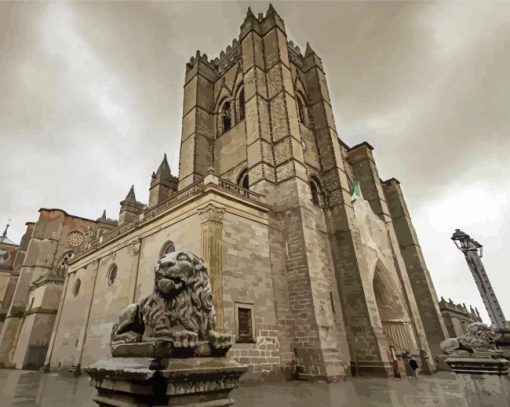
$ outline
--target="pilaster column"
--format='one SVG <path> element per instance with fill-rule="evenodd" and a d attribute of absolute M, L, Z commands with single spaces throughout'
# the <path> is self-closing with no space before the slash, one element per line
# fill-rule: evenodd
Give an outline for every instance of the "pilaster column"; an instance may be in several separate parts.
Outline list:
<path fill-rule="evenodd" d="M 197 210 L 202 220 L 201 237 L 202 235 L 202 255 L 207 265 L 212 288 L 213 303 L 216 311 L 216 324 L 218 329 L 223 328 L 224 321 L 223 300 L 223 284 L 222 261 L 222 249 L 223 217 L 226 209 L 211 204 L 205 206 Z"/>

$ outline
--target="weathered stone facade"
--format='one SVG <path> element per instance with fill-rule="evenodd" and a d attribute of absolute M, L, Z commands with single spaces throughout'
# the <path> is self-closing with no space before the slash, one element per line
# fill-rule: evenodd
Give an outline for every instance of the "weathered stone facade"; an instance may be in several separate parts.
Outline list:
<path fill-rule="evenodd" d="M 468 325 L 475 322 L 483 322 L 477 309 L 470 306 L 469 311 L 465 304 L 455 304 L 450 298 L 447 302 L 442 296 L 439 304 L 439 308 L 445 324 L 449 337 L 452 338 L 458 337 L 466 333 Z"/>
<path fill-rule="evenodd" d="M 22 259 L 23 253 L 19 245 L 8 238 L 7 234 L 9 226 L 7 224 L 2 235 L 0 235 L 0 333 L 6 317 L 7 312 L 10 306 L 19 275 L 19 265 Z"/>
<path fill-rule="evenodd" d="M 182 135 L 178 179 L 171 175 L 166 158 L 152 177 L 148 207 L 136 201 L 133 188 L 122 202 L 118 225 L 104 216 L 92 223 L 82 252 L 76 254 L 67 270 L 65 281 L 58 286 L 62 293 L 50 340 L 45 362 L 47 369 L 80 368 L 108 355 L 110 330 L 121 309 L 149 294 L 153 285 L 152 266 L 160 255 L 174 249 L 200 253 L 208 265 L 219 328 L 236 338 L 229 354 L 250 368 L 251 375 L 257 376 L 297 370 L 303 378 L 334 378 L 349 374 L 392 375 L 390 364 L 404 352 L 428 354 L 430 365 L 447 333 L 438 308 L 436 295 L 398 182 L 394 179 L 383 182 L 379 178 L 371 147 L 367 142 L 350 148 L 338 138 L 322 61 L 308 44 L 304 54 L 287 39 L 285 23 L 271 6 L 265 15 L 248 12 L 238 38 L 214 60 L 199 52 L 187 63 L 184 90 Z M 20 350 L 15 363 L 19 368 L 24 350 Z M 13 346 L 0 343 L 4 353 Z M 21 315 L 26 315 L 27 294 Z"/>
<path fill-rule="evenodd" d="M 59 209 L 40 209 L 38 222 L 27 224 L 27 231 L 22 240 L 19 252 L 19 274 L 4 324 L 0 333 L 0 366 L 22 368 L 41 366 L 46 354 L 66 274 L 67 266 L 74 254 L 85 247 L 87 236 L 96 226 L 96 222 L 70 215 Z"/>

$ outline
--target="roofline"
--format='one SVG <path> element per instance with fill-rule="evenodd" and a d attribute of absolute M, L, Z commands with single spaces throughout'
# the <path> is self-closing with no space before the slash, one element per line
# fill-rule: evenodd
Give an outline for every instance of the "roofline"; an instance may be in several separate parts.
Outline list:
<path fill-rule="evenodd" d="M 38 212 L 46 211 L 50 212 L 51 211 L 57 211 L 61 212 L 65 215 L 74 218 L 84 220 L 90 222 L 97 223 L 97 220 L 94 220 L 78 216 L 70 214 L 67 212 L 61 209 L 57 208 L 40 208 Z"/>
<path fill-rule="evenodd" d="M 11 243 L 5 242 L 0 240 L 0 244 L 2 245 L 6 245 L 11 246 L 18 247 L 21 245 L 18 243 L 14 243 L 16 242 Z"/>
<path fill-rule="evenodd" d="M 384 181 L 382 181 L 384 184 L 388 184 L 392 182 L 394 182 L 398 184 L 400 184 L 400 181 L 397 179 L 393 177 L 390 178 Z"/>
<path fill-rule="evenodd" d="M 348 145 L 342 140 L 338 137 L 337 138 L 337 139 L 341 145 L 347 149 L 348 150 L 350 149 L 349 145 Z"/>
<path fill-rule="evenodd" d="M 366 146 L 367 147 L 371 150 L 374 150 L 374 147 L 369 143 L 365 141 L 364 141 L 350 148 L 349 147 L 349 151 L 351 151 L 362 146 Z"/>

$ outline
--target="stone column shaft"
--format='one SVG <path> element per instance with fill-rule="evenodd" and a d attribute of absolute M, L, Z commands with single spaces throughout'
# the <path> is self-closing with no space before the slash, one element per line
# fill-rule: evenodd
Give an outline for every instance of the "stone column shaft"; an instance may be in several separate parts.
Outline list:
<path fill-rule="evenodd" d="M 223 249 L 222 241 L 223 237 L 223 225 L 222 221 L 226 209 L 210 204 L 204 207 L 199 209 L 199 213 L 202 219 L 202 227 L 201 231 L 202 239 L 202 255 L 208 267 L 209 277 L 211 282 L 212 288 L 213 303 L 216 311 L 216 325 L 219 331 L 224 327 L 223 293 L 222 253 Z"/>

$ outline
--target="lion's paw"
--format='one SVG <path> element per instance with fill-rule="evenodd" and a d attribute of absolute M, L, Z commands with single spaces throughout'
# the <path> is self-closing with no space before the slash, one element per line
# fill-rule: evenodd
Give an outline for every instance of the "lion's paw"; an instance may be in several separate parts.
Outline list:
<path fill-rule="evenodd" d="M 210 331 L 209 334 L 209 340 L 211 344 L 212 347 L 216 349 L 226 349 L 231 347 L 231 336 L 229 335 L 220 333 L 216 331 Z"/>
<path fill-rule="evenodd" d="M 196 333 L 189 331 L 184 330 L 182 331 L 177 331 L 172 333 L 172 340 L 174 348 L 195 348 L 197 344 L 198 336 Z"/>

